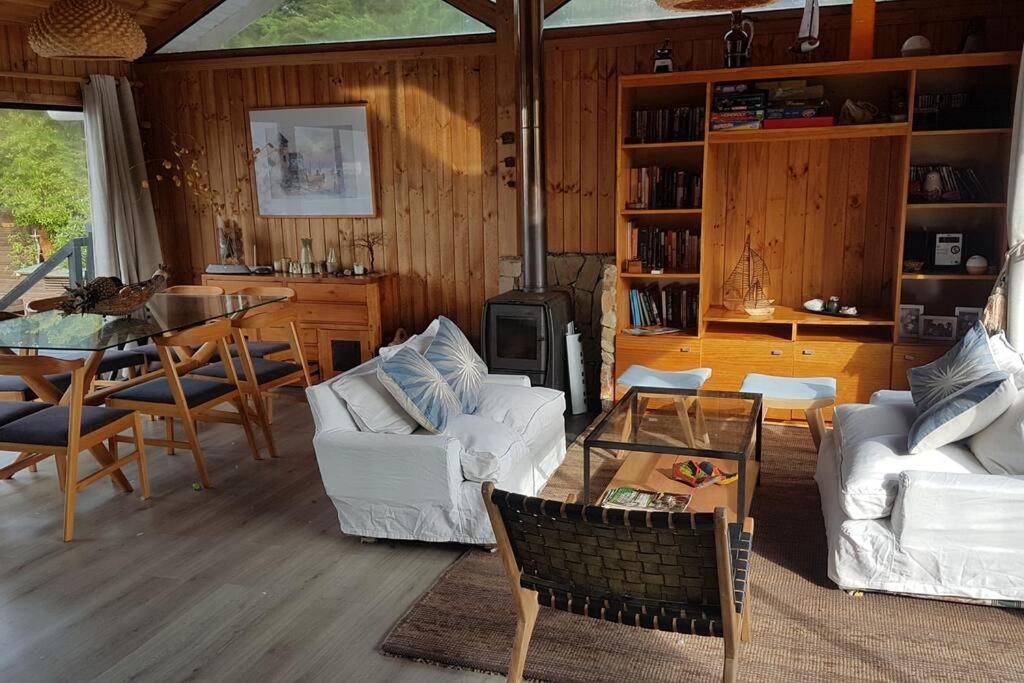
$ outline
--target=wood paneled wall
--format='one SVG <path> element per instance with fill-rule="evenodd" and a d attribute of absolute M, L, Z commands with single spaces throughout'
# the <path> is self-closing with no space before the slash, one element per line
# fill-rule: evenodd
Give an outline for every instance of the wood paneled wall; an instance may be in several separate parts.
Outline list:
<path fill-rule="evenodd" d="M 22 24 L 0 24 L 0 72 L 10 71 L 42 76 L 42 79 L 32 78 L 0 77 L 0 104 L 26 104 L 79 106 L 81 102 L 81 89 L 79 83 L 48 80 L 44 77 L 51 75 L 83 77 L 92 73 L 101 74 L 128 75 L 129 65 L 123 62 L 74 61 L 54 60 L 38 57 L 30 48 L 27 41 L 27 26 Z"/>

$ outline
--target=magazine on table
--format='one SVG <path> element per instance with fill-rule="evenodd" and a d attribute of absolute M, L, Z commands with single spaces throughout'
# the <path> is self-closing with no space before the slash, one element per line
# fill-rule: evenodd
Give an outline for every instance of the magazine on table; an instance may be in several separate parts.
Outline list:
<path fill-rule="evenodd" d="M 631 487 L 617 487 L 607 491 L 600 503 L 601 506 L 614 509 L 673 512 L 685 512 L 692 497 L 688 494 L 677 494 L 642 490 Z"/>

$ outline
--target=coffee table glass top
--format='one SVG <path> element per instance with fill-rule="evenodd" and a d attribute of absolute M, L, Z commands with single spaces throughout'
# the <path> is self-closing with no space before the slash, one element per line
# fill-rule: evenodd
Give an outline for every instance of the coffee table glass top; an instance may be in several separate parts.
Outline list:
<path fill-rule="evenodd" d="M 593 447 L 672 454 L 742 459 L 747 456 L 761 413 L 761 395 L 726 392 L 632 387 L 585 439 L 585 445 Z"/>

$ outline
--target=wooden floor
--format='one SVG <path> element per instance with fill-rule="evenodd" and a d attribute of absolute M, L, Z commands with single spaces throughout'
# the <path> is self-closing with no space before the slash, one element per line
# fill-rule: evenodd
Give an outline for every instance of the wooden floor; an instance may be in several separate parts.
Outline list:
<path fill-rule="evenodd" d="M 281 459 L 253 462 L 236 425 L 211 425 L 200 428 L 215 489 L 194 492 L 195 468 L 187 451 L 170 458 L 163 449 L 152 448 L 149 457 L 153 497 L 147 503 L 101 482 L 80 493 L 74 543 L 61 542 L 61 500 L 51 460 L 36 474 L 21 472 L 11 481 L 0 481 L 0 681 L 165 681 L 188 680 L 244 681 L 496 681 L 493 675 L 454 671 L 384 656 L 377 649 L 386 632 L 465 548 L 412 543 L 366 545 L 340 533 L 334 508 L 323 491 L 311 445 L 312 423 L 306 405 L 288 405 L 278 411 L 275 427 Z M 149 423 L 147 428 L 162 432 L 162 425 Z"/>

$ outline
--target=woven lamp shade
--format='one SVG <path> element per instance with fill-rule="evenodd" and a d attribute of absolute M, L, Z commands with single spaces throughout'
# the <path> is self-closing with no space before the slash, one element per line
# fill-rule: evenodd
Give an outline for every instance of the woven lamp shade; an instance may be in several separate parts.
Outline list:
<path fill-rule="evenodd" d="M 147 43 L 142 29 L 130 14 L 109 0 L 58 0 L 33 22 L 29 29 L 28 40 L 31 47 L 38 55 L 49 58 L 134 61 L 145 54 Z"/>
<path fill-rule="evenodd" d="M 761 7 L 772 4 L 776 0 L 656 0 L 657 5 L 667 10 L 680 11 L 707 11 L 738 10 L 757 7 Z"/>

